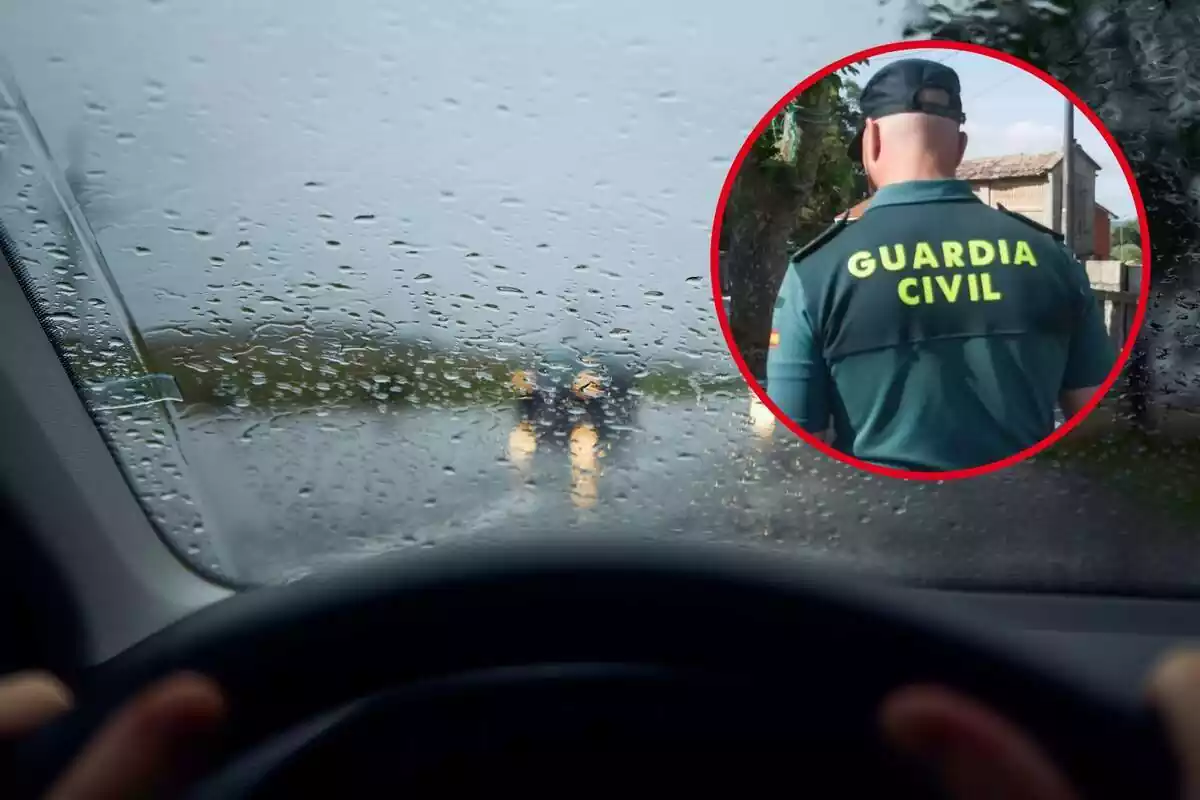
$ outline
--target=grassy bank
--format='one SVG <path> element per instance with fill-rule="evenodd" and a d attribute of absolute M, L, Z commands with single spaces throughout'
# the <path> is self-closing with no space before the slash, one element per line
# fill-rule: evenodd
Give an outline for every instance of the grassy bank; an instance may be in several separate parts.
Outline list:
<path fill-rule="evenodd" d="M 1200 438 L 1190 435 L 1183 429 L 1165 425 L 1156 433 L 1141 432 L 1120 421 L 1104 419 L 1080 428 L 1036 458 L 1037 462 L 1068 469 L 1093 478 L 1111 487 L 1116 492 L 1135 502 L 1167 513 L 1186 522 L 1194 522 L 1200 529 Z"/>
<path fill-rule="evenodd" d="M 353 336 L 308 336 L 244 342 L 224 340 L 196 342 L 150 341 L 147 353 L 151 370 L 173 375 L 187 404 L 268 408 L 302 405 L 337 406 L 385 403 L 402 403 L 418 406 L 457 405 L 494 402 L 510 395 L 511 364 L 479 354 L 440 352 L 431 347 L 412 342 L 381 343 Z"/>
<path fill-rule="evenodd" d="M 637 390 L 648 396 L 663 399 L 692 399 L 712 396 L 718 393 L 737 393 L 742 396 L 749 391 L 739 374 L 719 375 L 680 369 L 676 367 L 661 366 L 646 371 L 633 382 Z"/>
<path fill-rule="evenodd" d="M 349 407 L 384 404 L 417 407 L 455 407 L 503 402 L 516 397 L 511 380 L 514 370 L 527 366 L 519 356 L 489 352 L 481 348 L 439 349 L 429 343 L 409 340 L 383 340 L 348 331 L 302 332 L 291 336 L 283 329 L 276 335 L 239 338 L 166 335 L 148 337 L 145 354 L 150 372 L 172 375 L 187 407 L 240 407 L 271 410 L 298 407 Z M 683 399 L 742 386 L 736 376 L 715 376 L 661 364 L 636 374 L 634 388 L 651 397 Z M 81 343 L 68 344 L 70 363 L 86 384 L 139 374 L 131 354 L 124 350 L 100 357 Z"/>

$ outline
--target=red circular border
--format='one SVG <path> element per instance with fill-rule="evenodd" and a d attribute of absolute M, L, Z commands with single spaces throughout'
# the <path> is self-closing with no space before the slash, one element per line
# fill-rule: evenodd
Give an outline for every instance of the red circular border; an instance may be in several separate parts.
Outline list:
<path fill-rule="evenodd" d="M 787 428 L 811 445 L 835 459 L 875 474 L 904 479 L 943 480 L 980 476 L 1016 464 L 1038 453 L 1066 435 L 1094 410 L 1111 389 L 1128 361 L 1142 325 L 1148 302 L 1150 283 L 1150 237 L 1144 204 L 1131 168 L 1118 143 L 1096 114 L 1067 87 L 1045 72 L 1007 53 L 980 45 L 946 40 L 910 40 L 871 47 L 844 57 L 815 72 L 787 93 L 758 122 L 741 147 L 724 181 L 714 217 L 710 247 L 710 268 L 714 302 L 722 333 L 741 374 L 755 394 Z M 998 461 L 970 468 L 940 472 L 903 470 L 863 461 L 836 450 L 804 430 L 780 411 L 751 373 L 734 340 L 722 299 L 719 265 L 719 241 L 725 209 L 733 183 L 753 143 L 785 105 L 822 78 L 844 67 L 871 57 L 897 51 L 943 49 L 965 51 L 998 59 L 1039 78 L 1071 101 L 1074 106 L 1087 117 L 1101 134 L 1121 166 L 1134 199 L 1142 241 L 1142 277 L 1138 303 L 1127 339 L 1111 372 L 1100 388 L 1082 410 L 1037 444 Z"/>

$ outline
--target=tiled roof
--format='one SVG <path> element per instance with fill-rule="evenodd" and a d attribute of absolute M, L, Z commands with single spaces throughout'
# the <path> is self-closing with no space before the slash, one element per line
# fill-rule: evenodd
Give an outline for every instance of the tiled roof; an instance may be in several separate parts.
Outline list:
<path fill-rule="evenodd" d="M 1041 175 L 1049 171 L 1062 157 L 1061 151 L 1037 154 L 1017 154 L 1004 156 L 980 158 L 962 161 L 957 171 L 957 177 L 966 180 L 989 180 L 1005 178 L 1030 177 Z"/>
<path fill-rule="evenodd" d="M 1007 178 L 1032 177 L 1044 174 L 1054 167 L 1062 157 L 1061 150 L 1037 154 L 1016 154 L 1004 156 L 980 158 L 962 161 L 956 175 L 959 179 L 979 182 Z M 854 220 L 862 216 L 871 201 L 869 197 L 851 207 L 849 219 Z M 1099 169 L 1099 165 L 1080 147 L 1076 152 Z M 843 210 L 837 214 L 837 218 L 843 217 L 847 211 Z"/>
<path fill-rule="evenodd" d="M 1023 177 L 1032 177 L 1044 174 L 1053 168 L 1062 158 L 1062 150 L 1035 154 L 1020 154 L 972 159 L 963 161 L 956 174 L 960 179 L 978 181 Z M 1099 169 L 1099 165 L 1080 147 L 1076 152 Z"/>

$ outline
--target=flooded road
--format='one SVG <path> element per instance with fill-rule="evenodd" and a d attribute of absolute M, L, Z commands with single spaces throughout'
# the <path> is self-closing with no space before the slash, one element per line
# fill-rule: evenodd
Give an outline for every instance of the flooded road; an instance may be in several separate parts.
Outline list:
<path fill-rule="evenodd" d="M 184 434 L 201 488 L 196 499 L 225 571 L 245 581 L 269 581 L 399 548 L 428 547 L 453 539 L 515 537 L 526 535 L 599 536 L 621 533 L 775 545 L 797 551 L 816 562 L 895 578 L 960 585 L 1014 585 L 1061 589 L 1103 586 L 1190 585 L 1196 576 L 1194 537 L 1179 526 L 1098 484 L 1045 463 L 1030 463 L 984 478 L 940 483 L 903 481 L 863 474 L 805 446 L 743 392 L 711 393 L 700 400 L 644 400 L 628 424 L 602 434 L 581 416 L 551 430 L 524 421 L 511 405 L 483 408 L 298 412 L 272 416 L 251 413 L 184 415 Z"/>

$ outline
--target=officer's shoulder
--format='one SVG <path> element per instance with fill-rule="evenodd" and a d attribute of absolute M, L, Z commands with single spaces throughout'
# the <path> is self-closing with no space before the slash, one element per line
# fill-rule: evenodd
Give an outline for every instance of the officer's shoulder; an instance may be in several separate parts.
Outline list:
<path fill-rule="evenodd" d="M 1065 238 L 1063 234 L 1048 227 L 1018 212 L 1008 210 L 1002 204 L 997 204 L 997 210 L 998 210 L 1009 217 L 1050 236 L 1059 244 L 1065 244 Z"/>
<path fill-rule="evenodd" d="M 852 224 L 847 214 L 841 217 L 794 253 L 790 260 L 790 265 L 795 265 L 803 259 L 807 258 L 826 245 Z"/>

